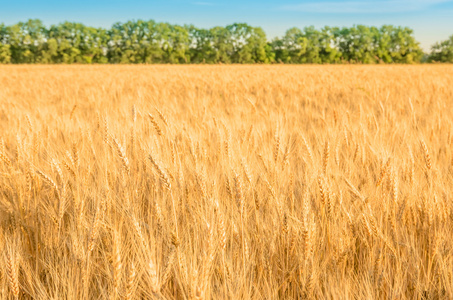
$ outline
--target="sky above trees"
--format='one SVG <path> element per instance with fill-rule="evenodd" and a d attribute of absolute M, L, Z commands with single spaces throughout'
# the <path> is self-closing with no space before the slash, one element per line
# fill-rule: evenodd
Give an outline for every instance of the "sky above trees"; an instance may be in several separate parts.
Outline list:
<path fill-rule="evenodd" d="M 231 0 L 227 1 L 213 0 L 70 0 L 63 1 L 51 0 L 0 0 L 0 23 L 11 24 L 31 18 L 39 18 L 47 25 L 68 21 L 82 22 L 86 25 L 108 27 L 119 21 L 123 22 L 134 19 L 150 19 L 177 24 L 192 24 L 196 26 L 205 28 L 217 26 L 223 26 L 236 22 L 246 22 L 254 26 L 259 26 L 263 28 L 269 39 L 279 36 L 283 36 L 287 29 L 294 26 L 301 28 L 312 25 L 319 28 L 325 26 L 350 26 L 357 24 L 380 26 L 386 24 L 407 26 L 413 29 L 415 38 L 421 43 L 422 48 L 427 52 L 436 41 L 447 39 L 452 33 L 453 23 L 453 0 L 369 0 L 365 1 L 351 0 L 342 1 L 336 0 Z"/>

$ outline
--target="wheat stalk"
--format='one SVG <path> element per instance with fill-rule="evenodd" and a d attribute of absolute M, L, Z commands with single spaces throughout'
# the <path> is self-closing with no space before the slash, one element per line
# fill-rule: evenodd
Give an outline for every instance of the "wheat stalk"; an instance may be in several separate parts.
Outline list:
<path fill-rule="evenodd" d="M 126 155 L 126 152 L 124 148 L 116 139 L 112 137 L 112 139 L 113 145 L 114 145 L 117 152 L 118 157 L 119 157 L 126 172 L 129 173 L 130 171 L 129 161 Z"/>
<path fill-rule="evenodd" d="M 0 107 L 0 265 L 0 299 L 29 299 L 69 298 L 74 299 L 246 299 L 250 298 L 289 299 L 359 298 L 452 299 L 453 242 L 450 237 L 453 223 L 452 186 L 453 110 L 448 110 L 453 88 L 452 67 L 439 65 L 401 66 L 257 66 L 106 66 L 68 68 L 64 66 L 34 67 L 24 65 L 0 68 L 2 84 Z M 142 118 L 141 108 L 152 112 Z"/>
<path fill-rule="evenodd" d="M 8 276 L 8 281 L 10 286 L 10 290 L 15 299 L 19 298 L 20 289 L 18 272 L 19 266 L 18 257 L 16 251 L 11 247 L 13 246 L 9 246 L 6 251 L 6 272 Z"/>
<path fill-rule="evenodd" d="M 428 170 L 430 170 L 432 169 L 431 158 L 428 148 L 425 142 L 423 141 L 420 142 L 425 158 L 426 166 Z"/>
<path fill-rule="evenodd" d="M 156 131 L 159 136 L 162 136 L 162 131 L 157 122 L 151 113 L 148 113 L 148 116 L 152 124 Z"/>
<path fill-rule="evenodd" d="M 137 273 L 136 275 L 136 270 L 134 262 L 131 262 L 129 266 L 128 279 L 127 278 L 126 289 L 126 299 L 129 300 L 134 299 L 136 279 Z"/>

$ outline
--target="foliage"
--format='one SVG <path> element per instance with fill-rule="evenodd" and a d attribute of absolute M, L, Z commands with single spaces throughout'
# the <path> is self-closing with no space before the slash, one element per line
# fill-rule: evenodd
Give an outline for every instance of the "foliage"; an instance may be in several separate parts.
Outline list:
<path fill-rule="evenodd" d="M 391 63 L 411 63 L 420 62 L 423 55 L 418 43 L 412 35 L 412 30 L 407 28 L 388 26 L 383 26 L 379 28 L 372 26 L 357 25 L 350 28 L 324 27 L 320 31 L 311 26 L 301 30 L 297 28 L 290 28 L 282 39 L 277 39 L 273 41 L 277 61 L 288 63 L 337 63 L 341 62 L 358 63 L 376 63 L 380 62 Z"/>
<path fill-rule="evenodd" d="M 453 34 L 449 39 L 435 44 L 432 48 L 432 50 L 428 58 L 429 63 L 430 62 L 440 62 L 453 63 Z"/>
<path fill-rule="evenodd" d="M 125 63 L 168 63 L 175 64 L 198 63 L 237 63 L 241 64 L 282 62 L 295 64 L 306 63 L 419 63 L 424 55 L 410 28 L 385 25 L 380 28 L 361 25 L 340 28 L 327 26 L 319 30 L 312 26 L 302 29 L 290 28 L 283 37 L 268 42 L 264 31 L 259 27 L 254 27 L 244 23 L 236 23 L 223 27 L 218 26 L 210 29 L 200 29 L 192 25 L 183 26 L 140 20 L 114 24 L 110 29 L 94 28 L 78 23 L 66 22 L 46 28 L 40 20 L 29 20 L 10 26 L 0 25 L 0 63 Z M 431 60 L 449 60 L 448 41 L 435 46 Z"/>

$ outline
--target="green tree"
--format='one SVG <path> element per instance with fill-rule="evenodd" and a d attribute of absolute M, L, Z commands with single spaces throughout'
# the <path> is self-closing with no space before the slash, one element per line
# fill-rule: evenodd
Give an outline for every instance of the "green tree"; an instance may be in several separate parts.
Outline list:
<path fill-rule="evenodd" d="M 340 62 L 342 54 L 338 47 L 335 33 L 338 32 L 338 28 L 334 27 L 330 27 L 326 26 L 321 31 L 316 42 L 319 46 L 319 56 L 322 63 L 336 63 Z"/>
<path fill-rule="evenodd" d="M 203 29 L 196 28 L 195 26 L 189 26 L 188 31 L 189 31 L 190 47 L 189 51 L 190 53 L 190 61 L 193 63 L 212 63 L 216 62 L 216 50 L 214 47 L 214 43 L 213 36 L 211 30 Z"/>
<path fill-rule="evenodd" d="M 252 29 L 250 26 L 244 23 L 234 23 L 234 24 L 226 26 L 226 29 L 230 32 L 229 36 L 230 38 L 229 43 L 231 43 L 233 47 L 233 53 L 231 54 L 232 62 L 235 63 L 252 63 L 252 51 L 251 47 L 247 42 L 248 38 L 250 38 Z"/>
<path fill-rule="evenodd" d="M 157 23 L 152 20 L 148 21 L 143 21 L 139 20 L 138 25 L 140 29 L 143 33 L 142 39 L 140 41 L 140 49 L 139 54 L 142 58 L 143 63 L 163 63 L 163 57 L 164 53 L 158 40 Z"/>
<path fill-rule="evenodd" d="M 155 32 L 154 39 L 157 44 L 160 48 L 161 58 L 161 63 L 186 63 L 190 62 L 190 55 L 189 50 L 190 44 L 189 33 L 188 28 L 182 26 L 176 25 L 175 26 L 168 23 L 157 23 L 155 27 Z"/>
<path fill-rule="evenodd" d="M 273 56 L 270 52 L 265 33 L 260 27 L 253 27 L 245 23 L 236 23 L 227 26 L 226 30 L 230 33 L 227 35 L 228 41 L 232 46 L 232 51 L 231 58 L 232 62 L 244 64 L 247 63 L 268 63 L 273 61 Z"/>
<path fill-rule="evenodd" d="M 302 29 L 290 28 L 282 38 L 277 38 L 269 43 L 264 32 L 260 27 L 254 27 L 244 23 L 236 23 L 223 27 L 218 26 L 210 29 L 200 29 L 190 25 L 183 26 L 140 20 L 114 24 L 110 29 L 94 28 L 78 23 L 65 22 L 46 28 L 40 20 L 29 20 L 9 26 L 0 25 L 0 63 L 170 63 L 174 64 L 189 63 L 271 63 L 275 62 L 292 63 L 339 63 L 343 62 L 356 63 L 418 63 L 426 56 L 413 36 L 413 31 L 406 27 L 397 27 L 386 25 L 380 28 L 358 25 L 349 28 L 325 27 L 318 30 L 312 26 Z M 435 44 L 427 61 L 451 61 L 451 40 Z"/>
<path fill-rule="evenodd" d="M 0 63 L 4 64 L 9 63 L 11 62 L 11 58 L 10 45 L 1 44 L 0 42 Z"/>
<path fill-rule="evenodd" d="M 46 43 L 47 30 L 46 29 L 40 20 L 33 20 L 31 19 L 26 22 L 21 22 L 7 28 L 7 32 L 11 53 L 11 60 L 16 63 L 47 63 L 46 57 L 49 57 L 44 52 L 48 51 Z"/>
<path fill-rule="evenodd" d="M 409 28 L 405 27 L 401 27 L 385 26 L 385 30 L 389 33 L 391 39 L 389 46 L 389 52 L 393 62 L 398 63 L 415 63 L 420 62 L 423 56 L 423 52 L 420 47 L 418 43 L 413 36 L 413 30 Z"/>
<path fill-rule="evenodd" d="M 287 63 L 335 63 L 340 61 L 341 54 L 338 49 L 336 43 L 335 28 L 325 27 L 320 31 L 311 26 L 303 29 L 293 28 L 289 29 L 281 40 L 274 40 L 272 44 L 275 50 L 276 60 Z"/>
<path fill-rule="evenodd" d="M 321 56 L 320 56 L 322 44 L 322 33 L 314 28 L 313 25 L 309 27 L 305 27 L 303 31 L 302 36 L 296 41 L 300 48 L 298 55 L 300 63 L 323 63 Z"/>
<path fill-rule="evenodd" d="M 431 52 L 428 58 L 429 63 L 430 62 L 438 62 L 453 63 L 453 35 L 448 38 L 447 40 L 439 42 L 432 46 Z"/>
<path fill-rule="evenodd" d="M 299 28 L 294 27 L 287 30 L 284 36 L 280 39 L 278 38 L 273 40 L 272 45 L 275 55 L 275 59 L 277 62 L 292 63 L 302 63 L 303 61 L 302 57 L 307 51 L 308 40 L 304 34 Z"/>
<path fill-rule="evenodd" d="M 218 26 L 210 29 L 210 35 L 212 39 L 212 46 L 214 50 L 214 54 L 213 63 L 232 63 L 232 56 L 234 52 L 234 48 L 231 39 L 231 32 L 227 28 Z"/>
<path fill-rule="evenodd" d="M 358 62 L 367 64 L 371 63 L 375 63 L 379 61 L 377 45 L 379 44 L 379 30 L 375 27 L 371 27 L 360 25 L 349 28 L 343 28 L 337 31 L 336 35 L 338 38 L 339 51 L 341 52 L 341 59 L 348 62 L 356 63 Z"/>
<path fill-rule="evenodd" d="M 252 62 L 263 63 L 270 63 L 275 61 L 275 56 L 272 52 L 269 44 L 267 41 L 266 35 L 263 29 L 259 27 L 253 27 L 250 37 L 247 41 L 247 45 L 251 48 L 252 56 Z"/>
<path fill-rule="evenodd" d="M 8 44 L 7 33 L 7 27 L 2 23 L 0 23 L 0 63 L 4 63 L 3 64 L 12 62 L 11 61 L 11 56 L 10 45 Z"/>
<path fill-rule="evenodd" d="M 106 58 L 104 54 L 104 50 L 106 47 L 106 39 L 100 38 L 100 34 L 103 30 L 84 26 L 83 24 L 66 22 L 57 25 L 51 26 L 49 30 L 47 45 L 52 51 L 53 62 L 58 63 L 106 63 Z"/>
<path fill-rule="evenodd" d="M 168 46 L 166 54 L 166 61 L 169 63 L 190 63 L 190 51 L 189 53 L 190 43 L 189 32 L 187 27 L 176 25 L 169 27 L 171 28 L 168 41 L 167 39 Z"/>
<path fill-rule="evenodd" d="M 109 31 L 108 54 L 109 62 L 114 63 L 132 63 L 136 62 L 135 48 L 137 47 L 137 36 L 135 31 L 137 27 L 131 22 L 124 23 L 116 22 Z"/>

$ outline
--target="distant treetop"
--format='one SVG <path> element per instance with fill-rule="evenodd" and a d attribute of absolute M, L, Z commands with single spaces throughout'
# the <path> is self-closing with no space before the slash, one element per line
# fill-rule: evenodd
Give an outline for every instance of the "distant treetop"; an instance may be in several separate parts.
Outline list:
<path fill-rule="evenodd" d="M 357 25 L 349 28 L 325 27 L 318 29 L 312 27 L 288 29 L 283 37 L 267 40 L 265 33 L 260 27 L 253 27 L 244 23 L 236 23 L 223 27 L 218 26 L 208 29 L 201 29 L 191 25 L 184 26 L 140 20 L 114 24 L 110 29 L 96 28 L 77 23 L 66 22 L 47 27 L 39 20 L 30 20 L 9 26 L 0 23 L 0 63 L 41 63 L 45 64 L 66 63 L 104 64 L 109 63 L 166 63 L 177 64 L 200 63 L 212 64 L 225 63 L 251 64 L 256 63 L 287 63 L 296 64 L 311 63 L 315 64 L 334 63 L 418 63 L 424 60 L 431 62 L 453 62 L 453 36 L 448 40 L 436 44 L 429 55 L 424 55 L 410 28 L 386 25 L 379 28 L 372 26 Z"/>

